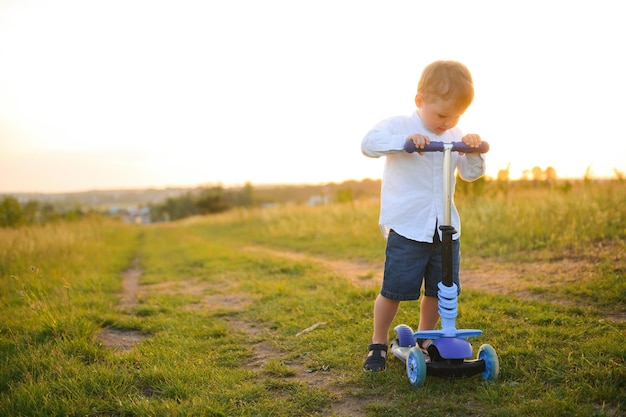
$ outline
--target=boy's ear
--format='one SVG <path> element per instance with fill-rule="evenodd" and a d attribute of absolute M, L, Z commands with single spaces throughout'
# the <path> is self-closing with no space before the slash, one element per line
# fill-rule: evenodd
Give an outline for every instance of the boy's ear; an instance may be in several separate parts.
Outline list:
<path fill-rule="evenodd" d="M 415 97 L 415 103 L 418 108 L 421 108 L 421 106 L 424 100 L 422 94 L 421 94 L 418 92 Z"/>

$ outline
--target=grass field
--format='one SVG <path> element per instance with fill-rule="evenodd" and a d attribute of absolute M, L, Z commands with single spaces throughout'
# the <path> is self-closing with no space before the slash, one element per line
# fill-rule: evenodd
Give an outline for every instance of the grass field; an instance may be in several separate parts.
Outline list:
<path fill-rule="evenodd" d="M 458 196 L 457 201 L 463 222 L 462 281 L 458 327 L 483 329 L 483 335 L 471 340 L 475 348 L 484 342 L 493 345 L 499 356 L 501 373 L 498 381 L 483 381 L 480 376 L 454 381 L 428 377 L 423 387 L 410 386 L 403 363 L 391 358 L 384 373 L 363 373 L 362 364 L 371 333 L 373 300 L 378 292 L 385 244 L 377 225 L 378 201 L 310 207 L 292 206 L 237 211 L 171 223 L 140 226 L 93 218 L 76 222 L 0 230 L 0 416 L 581 416 L 626 416 L 626 283 L 624 279 L 626 244 L 626 183 L 615 181 L 590 185 L 579 184 L 567 192 L 541 188 L 478 196 Z M 404 303 L 395 322 L 417 326 L 418 302 Z"/>

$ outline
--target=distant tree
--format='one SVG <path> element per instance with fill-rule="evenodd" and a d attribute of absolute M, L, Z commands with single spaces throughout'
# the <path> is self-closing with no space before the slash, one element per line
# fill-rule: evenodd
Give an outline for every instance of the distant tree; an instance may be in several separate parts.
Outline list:
<path fill-rule="evenodd" d="M 13 197 L 8 196 L 3 198 L 2 202 L 0 202 L 0 227 L 18 227 L 24 223 L 24 214 L 22 209 L 17 199 Z"/>
<path fill-rule="evenodd" d="M 16 227 L 35 224 L 41 224 L 59 221 L 72 221 L 82 218 L 87 214 L 92 215 L 97 215 L 97 211 L 84 209 L 80 204 L 76 204 L 73 208 L 56 208 L 50 203 L 43 203 L 37 200 L 30 200 L 22 204 L 14 197 L 6 196 L 0 202 L 0 227 Z"/>
<path fill-rule="evenodd" d="M 197 207 L 194 199 L 191 193 L 188 192 L 176 199 L 172 199 L 172 209 L 171 218 L 172 220 L 179 219 L 192 216 L 198 213 Z"/>
<path fill-rule="evenodd" d="M 199 190 L 199 192 L 188 192 L 178 197 L 171 197 L 161 204 L 156 204 L 150 205 L 150 213 L 152 221 L 173 221 L 199 214 L 210 214 L 222 212 L 230 208 L 226 193 L 222 185 L 206 187 Z M 251 185 L 248 187 L 244 187 L 242 194 L 238 194 L 237 198 L 242 201 L 250 201 L 251 197 Z"/>
<path fill-rule="evenodd" d="M 547 167 L 544 173 L 544 178 L 545 182 L 548 187 L 554 187 L 557 183 L 557 175 L 556 170 L 554 167 L 548 166 L 550 167 Z"/>
<path fill-rule="evenodd" d="M 61 218 L 61 215 L 57 212 L 52 204 L 48 203 L 44 203 L 41 207 L 39 214 L 42 223 L 50 222 L 58 220 Z"/>
<path fill-rule="evenodd" d="M 544 175 L 545 176 L 545 180 L 550 183 L 556 182 L 557 178 L 557 176 L 556 169 L 550 166 L 547 168 L 546 169 Z"/>
<path fill-rule="evenodd" d="M 533 179 L 535 182 L 539 182 L 543 181 L 545 177 L 544 172 L 540 167 L 537 166 L 532 168 L 532 175 Z"/>
<path fill-rule="evenodd" d="M 497 181 L 507 183 L 510 179 L 510 161 L 507 165 L 506 169 L 502 169 L 498 171 L 497 177 Z"/>
<path fill-rule="evenodd" d="M 24 204 L 22 208 L 24 216 L 25 223 L 30 224 L 36 223 L 40 221 L 41 217 L 41 205 L 38 201 L 34 200 L 30 200 Z"/>
<path fill-rule="evenodd" d="M 155 221 L 161 220 L 165 221 L 176 220 L 191 216 L 198 213 L 191 193 L 188 192 L 176 198 L 170 197 L 161 205 L 156 205 L 151 207 L 151 215 L 154 216 Z"/>
<path fill-rule="evenodd" d="M 244 186 L 240 189 L 234 189 L 227 192 L 223 190 L 224 196 L 229 206 L 236 206 L 249 207 L 253 205 L 255 201 L 253 185 L 249 182 L 246 182 Z"/>
<path fill-rule="evenodd" d="M 532 176 L 533 186 L 547 186 L 554 185 L 557 179 L 556 169 L 550 166 L 544 170 L 540 166 L 536 166 L 529 170 L 524 170 L 523 172 L 522 179 L 528 181 Z"/>
<path fill-rule="evenodd" d="M 155 222 L 162 221 L 168 221 L 170 220 L 169 215 L 166 210 L 165 208 L 165 204 L 151 204 L 149 205 L 150 215 L 151 221 Z"/>
<path fill-rule="evenodd" d="M 224 190 L 222 186 L 216 186 L 211 188 L 203 189 L 195 201 L 195 205 L 199 214 L 209 214 L 222 212 L 227 210 L 229 206 L 226 200 Z"/>

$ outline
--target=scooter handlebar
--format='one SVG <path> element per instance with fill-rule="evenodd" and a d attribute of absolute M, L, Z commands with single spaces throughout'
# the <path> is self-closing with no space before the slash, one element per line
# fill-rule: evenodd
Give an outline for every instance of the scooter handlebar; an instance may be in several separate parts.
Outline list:
<path fill-rule="evenodd" d="M 418 152 L 440 152 L 444 151 L 444 142 L 432 141 L 427 145 L 423 148 L 417 149 L 412 141 L 409 138 L 404 145 L 404 150 L 409 153 Z M 478 148 L 474 148 L 469 146 L 462 142 L 452 142 L 452 151 L 458 152 L 469 153 L 487 153 L 489 149 L 489 145 L 488 142 L 481 142 Z"/>

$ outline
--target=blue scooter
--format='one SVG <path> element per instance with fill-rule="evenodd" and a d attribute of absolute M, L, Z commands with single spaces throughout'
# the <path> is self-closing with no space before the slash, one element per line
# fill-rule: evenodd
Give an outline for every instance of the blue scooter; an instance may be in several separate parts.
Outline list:
<path fill-rule="evenodd" d="M 446 143 L 442 142 L 432 142 L 418 152 L 444 152 L 443 166 L 444 190 L 444 224 L 439 227 L 442 232 L 442 281 L 438 286 L 438 309 L 441 320 L 441 330 L 427 330 L 414 332 L 408 325 L 402 324 L 395 327 L 396 337 L 391 344 L 391 350 L 394 356 L 405 361 L 407 374 L 411 385 L 422 386 L 429 375 L 450 379 L 466 378 L 479 374 L 486 380 L 496 380 L 499 374 L 499 361 L 495 349 L 488 344 L 480 345 L 476 359 L 473 359 L 473 349 L 467 338 L 481 335 L 483 331 L 475 329 L 456 329 L 455 321 L 458 314 L 458 287 L 453 281 L 453 263 L 452 236 L 457 232 L 451 223 L 452 191 L 452 182 L 453 168 L 451 164 L 451 152 L 476 153 L 486 153 L 489 149 L 488 143 L 482 142 L 479 148 L 472 148 L 461 142 Z M 432 339 L 432 343 L 427 348 L 427 356 L 417 344 L 417 339 Z M 416 151 L 415 144 L 408 139 L 404 148 L 409 154 Z"/>

